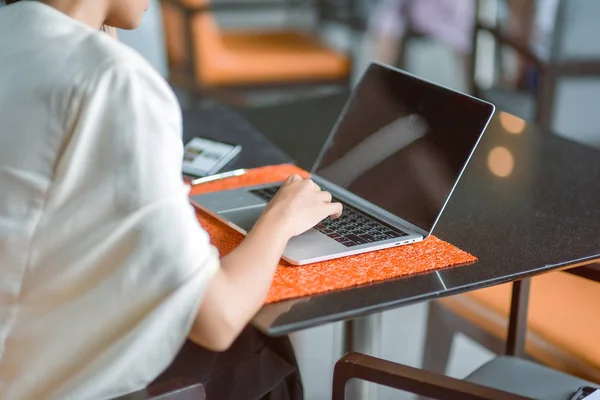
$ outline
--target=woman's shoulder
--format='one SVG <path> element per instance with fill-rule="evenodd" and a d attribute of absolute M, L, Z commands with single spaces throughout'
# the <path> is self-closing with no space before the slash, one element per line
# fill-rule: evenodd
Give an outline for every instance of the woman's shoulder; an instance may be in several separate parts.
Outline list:
<path fill-rule="evenodd" d="M 75 58 L 74 62 L 82 66 L 74 83 L 89 87 L 88 94 L 93 95 L 98 89 L 98 85 L 114 85 L 115 92 L 119 93 L 116 87 L 124 85 L 139 93 L 145 93 L 150 96 L 159 97 L 174 107 L 179 108 L 178 102 L 170 86 L 155 68 L 141 55 L 135 50 L 102 32 L 95 32 L 78 45 L 77 51 L 72 53 Z"/>
<path fill-rule="evenodd" d="M 0 40 L 0 51 L 4 46 L 18 54 L 27 53 L 27 58 L 49 72 L 59 69 L 67 76 L 84 75 L 90 78 L 102 73 L 108 68 L 116 66 L 129 66 L 158 79 L 162 78 L 159 73 L 136 51 L 103 32 L 94 29 L 65 15 L 42 2 L 31 2 L 27 1 L 13 5 L 0 7 Z"/>
<path fill-rule="evenodd" d="M 59 92 L 66 97 L 76 94 L 85 97 L 94 95 L 98 85 L 108 81 L 116 81 L 127 82 L 131 85 L 141 86 L 140 91 L 153 90 L 173 102 L 177 102 L 171 89 L 164 79 L 138 52 L 103 32 L 94 29 L 63 14 L 43 3 L 33 2 L 24 2 L 0 8 L 0 60 L 6 55 L 11 55 L 11 62 L 5 68 L 28 71 L 29 80 L 33 80 L 41 92 L 50 91 L 54 97 Z"/>
<path fill-rule="evenodd" d="M 85 41 L 78 46 L 78 51 L 82 52 L 77 56 L 85 62 L 93 75 L 102 75 L 109 71 L 119 73 L 127 73 L 130 71 L 136 71 L 150 79 L 157 82 L 164 82 L 164 79 L 144 57 L 135 50 L 120 42 L 116 39 L 102 32 L 94 32 L 94 34 L 88 36 Z"/>

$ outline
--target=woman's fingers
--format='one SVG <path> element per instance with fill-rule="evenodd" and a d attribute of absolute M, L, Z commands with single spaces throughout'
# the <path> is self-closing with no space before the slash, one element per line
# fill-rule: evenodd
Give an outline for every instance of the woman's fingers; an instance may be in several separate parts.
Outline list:
<path fill-rule="evenodd" d="M 338 202 L 333 202 L 335 203 L 331 203 L 327 204 L 329 215 L 332 219 L 334 219 L 338 218 L 342 215 L 343 209 L 343 208 L 342 204 Z"/>
<path fill-rule="evenodd" d="M 284 183 L 287 184 L 293 183 L 296 182 L 301 181 L 302 179 L 299 175 L 295 174 L 292 174 L 286 179 Z"/>
<path fill-rule="evenodd" d="M 332 197 L 331 193 L 324 191 L 322 191 L 317 194 L 317 195 L 322 201 L 326 203 L 330 203 L 332 201 Z"/>

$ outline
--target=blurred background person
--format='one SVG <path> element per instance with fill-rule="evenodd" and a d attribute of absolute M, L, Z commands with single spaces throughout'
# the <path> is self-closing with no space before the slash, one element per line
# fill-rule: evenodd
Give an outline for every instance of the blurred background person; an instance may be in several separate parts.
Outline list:
<path fill-rule="evenodd" d="M 475 1 L 469 0 L 381 0 L 373 13 L 370 23 L 370 27 L 374 40 L 374 58 L 386 64 L 397 65 L 399 56 L 403 50 L 403 38 L 410 32 L 428 36 L 448 45 L 460 55 L 466 69 L 471 51 L 471 47 L 475 7 Z"/>

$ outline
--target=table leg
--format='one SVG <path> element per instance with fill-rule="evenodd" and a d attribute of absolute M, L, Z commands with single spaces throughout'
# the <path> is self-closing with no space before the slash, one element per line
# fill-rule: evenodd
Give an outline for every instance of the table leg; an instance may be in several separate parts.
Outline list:
<path fill-rule="evenodd" d="M 510 313 L 506 349 L 506 354 L 514 356 L 523 357 L 525 353 L 525 345 L 527 329 L 527 321 L 528 305 L 530 290 L 530 279 L 526 279 L 513 282 Z"/>
<path fill-rule="evenodd" d="M 369 316 L 359 318 L 354 320 L 346 321 L 343 328 L 343 347 L 342 351 L 344 354 L 350 351 L 358 352 L 370 355 L 376 357 L 380 357 L 381 352 L 382 320 L 382 314 L 374 314 Z M 347 390 L 347 398 L 361 400 L 376 400 L 376 385 L 361 381 L 350 381 L 346 390 Z"/>

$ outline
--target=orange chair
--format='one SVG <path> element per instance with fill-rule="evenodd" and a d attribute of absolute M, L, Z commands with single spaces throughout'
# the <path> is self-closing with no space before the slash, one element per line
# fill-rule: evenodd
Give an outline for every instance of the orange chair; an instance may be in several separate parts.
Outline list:
<path fill-rule="evenodd" d="M 529 302 L 528 327 L 525 348 L 526 356 L 550 367 L 587 380 L 600 383 L 600 314 L 598 310 L 600 306 L 600 284 L 592 279 L 588 279 L 565 272 L 556 272 L 532 278 Z M 423 367 L 428 370 L 443 373 L 446 368 L 454 334 L 459 331 L 499 355 L 504 352 L 512 286 L 505 284 L 439 300 L 430 303 Z"/>
<path fill-rule="evenodd" d="M 233 7 L 231 2 L 211 4 L 209 0 L 163 0 L 163 15 L 171 76 L 171 81 L 176 85 L 180 85 L 194 93 L 199 94 L 216 89 L 230 88 L 235 89 L 243 88 L 286 87 L 299 84 L 316 84 L 333 83 L 348 87 L 351 71 L 351 56 L 331 49 L 322 43 L 317 36 L 291 29 L 281 30 L 249 31 L 224 31 L 219 28 L 213 13 L 226 3 L 228 11 Z M 252 1 L 252 7 L 262 4 Z M 248 8 L 250 1 L 245 4 L 237 3 Z"/>

